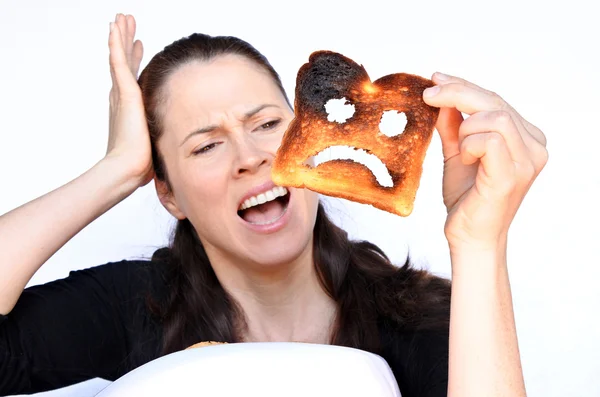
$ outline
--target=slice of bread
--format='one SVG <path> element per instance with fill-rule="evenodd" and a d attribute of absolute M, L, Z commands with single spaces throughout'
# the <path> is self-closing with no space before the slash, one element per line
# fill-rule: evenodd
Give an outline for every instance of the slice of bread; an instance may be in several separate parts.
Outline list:
<path fill-rule="evenodd" d="M 440 109 L 426 105 L 422 99 L 423 90 L 434 85 L 432 81 L 418 76 L 403 73 L 388 75 L 372 82 L 364 68 L 343 55 L 328 51 L 318 51 L 311 55 L 308 62 L 300 68 L 297 77 L 295 103 L 295 117 L 288 127 L 273 163 L 272 178 L 277 185 L 309 189 L 324 194 L 366 204 L 402 216 L 408 216 L 412 211 L 422 172 L 422 165 Z M 312 168 L 306 161 L 330 146 L 347 146 L 363 150 L 378 157 L 386 166 L 392 179 L 393 187 L 381 186 L 368 168 L 351 160 L 332 160 Z M 379 126 L 383 112 L 393 110 L 405 113 L 407 122 L 404 132 L 391 138 L 380 132 Z M 329 121 L 325 105 L 329 100 L 343 98 L 355 106 L 354 115 L 343 123 Z"/>

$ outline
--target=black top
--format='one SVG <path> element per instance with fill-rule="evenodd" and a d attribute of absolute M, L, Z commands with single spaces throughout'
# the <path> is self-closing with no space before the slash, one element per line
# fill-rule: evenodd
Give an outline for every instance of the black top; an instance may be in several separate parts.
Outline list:
<path fill-rule="evenodd" d="M 26 289 L 8 316 L 0 316 L 0 395 L 40 392 L 62 387 L 97 377 L 114 380 L 139 366 L 160 356 L 161 329 L 146 308 L 147 295 L 161 296 L 165 289 L 162 275 L 166 265 L 156 261 L 122 261 L 72 272 L 64 279 Z M 389 364 L 397 380 L 403 397 L 439 397 L 447 395 L 448 372 L 448 332 L 411 332 L 395 330 L 382 330 L 381 334 L 384 350 L 383 357 Z"/>

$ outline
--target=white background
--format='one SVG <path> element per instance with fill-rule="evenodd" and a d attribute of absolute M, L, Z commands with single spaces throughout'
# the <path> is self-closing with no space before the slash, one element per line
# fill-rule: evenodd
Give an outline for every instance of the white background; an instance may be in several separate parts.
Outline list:
<path fill-rule="evenodd" d="M 75 178 L 100 160 L 106 149 L 109 87 L 107 35 L 115 12 L 133 13 L 138 21 L 138 36 L 145 44 L 146 54 L 143 63 L 170 42 L 194 32 L 240 36 L 263 52 L 279 72 L 292 99 L 296 73 L 312 51 L 326 49 L 339 52 L 363 64 L 373 79 L 389 73 L 406 72 L 429 76 L 435 71 L 458 75 L 500 94 L 530 121 L 540 127 L 548 137 L 549 163 L 531 190 L 510 230 L 509 264 L 526 385 L 530 396 L 600 396 L 600 336 L 598 280 L 600 276 L 600 184 L 598 111 L 600 103 L 599 24 L 591 1 L 546 2 L 420 1 L 367 1 L 359 2 L 308 1 L 269 3 L 262 1 L 175 1 L 151 3 L 147 1 L 0 1 L 0 215 Z M 414 213 L 404 219 L 364 206 L 336 200 L 331 213 L 354 235 L 378 243 L 395 261 L 402 262 L 409 248 L 416 262 L 440 274 L 449 274 L 450 266 L 443 230 L 445 214 L 441 199 L 442 158 L 437 134 L 428 152 Z M 171 221 L 156 199 L 152 184 L 138 191 L 81 232 L 41 268 L 31 283 L 40 283 L 66 276 L 69 270 L 97 265 L 108 261 L 148 255 L 167 241 Z M 47 394 L 51 396 L 90 395 L 104 383 L 94 382 Z"/>

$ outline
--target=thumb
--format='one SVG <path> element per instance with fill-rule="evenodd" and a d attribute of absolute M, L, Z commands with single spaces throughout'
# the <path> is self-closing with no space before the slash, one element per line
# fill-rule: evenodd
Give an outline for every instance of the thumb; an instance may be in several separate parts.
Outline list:
<path fill-rule="evenodd" d="M 436 128 L 439 133 L 441 138 L 444 162 L 460 153 L 459 134 L 459 127 L 464 120 L 461 113 L 457 109 L 442 107 L 439 113 L 438 119 L 436 124 Z"/>

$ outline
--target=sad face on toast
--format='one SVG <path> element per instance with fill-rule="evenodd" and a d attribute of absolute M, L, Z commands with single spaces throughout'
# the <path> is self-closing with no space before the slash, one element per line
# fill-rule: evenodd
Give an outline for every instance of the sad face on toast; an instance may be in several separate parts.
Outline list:
<path fill-rule="evenodd" d="M 308 62 L 300 68 L 297 78 L 295 98 L 295 117 L 288 127 L 274 161 L 272 169 L 272 179 L 278 185 L 309 189 L 326 195 L 371 205 L 382 210 L 402 216 L 408 216 L 412 211 L 422 172 L 422 165 L 438 117 L 439 109 L 428 105 L 422 99 L 424 90 L 434 85 L 432 81 L 418 76 L 402 73 L 388 75 L 372 81 L 364 67 L 343 55 L 329 51 L 319 51 L 312 54 Z M 394 186 L 389 187 L 380 185 L 375 176 L 366 166 L 352 160 L 332 160 L 313 167 L 307 160 L 330 147 L 340 145 L 360 149 L 374 155 L 386 165 Z M 383 112 L 394 110 L 405 113 L 407 122 L 403 133 L 390 137 L 380 131 L 379 126 Z M 355 107 L 354 115 L 344 122 L 329 121 L 325 105 L 329 100 L 343 98 Z"/>

